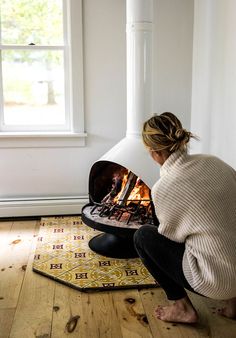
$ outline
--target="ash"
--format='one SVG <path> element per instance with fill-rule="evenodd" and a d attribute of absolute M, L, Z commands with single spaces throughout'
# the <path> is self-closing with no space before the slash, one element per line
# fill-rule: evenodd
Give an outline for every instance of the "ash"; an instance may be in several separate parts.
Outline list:
<path fill-rule="evenodd" d="M 124 203 L 120 200 L 118 204 L 108 203 L 96 203 L 88 208 L 87 207 L 86 213 L 88 213 L 89 218 L 96 222 L 116 227 L 123 227 L 137 229 L 144 224 L 153 224 L 153 220 L 150 200 L 128 200 Z"/>

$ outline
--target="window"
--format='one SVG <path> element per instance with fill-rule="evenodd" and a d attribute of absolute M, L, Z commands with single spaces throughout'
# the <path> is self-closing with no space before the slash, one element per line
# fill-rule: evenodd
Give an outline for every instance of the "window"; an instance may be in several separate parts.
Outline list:
<path fill-rule="evenodd" d="M 81 0 L 1 0 L 0 19 L 0 132 L 7 132 L 66 132 L 83 133 L 83 79 L 82 56 L 82 21 Z"/>

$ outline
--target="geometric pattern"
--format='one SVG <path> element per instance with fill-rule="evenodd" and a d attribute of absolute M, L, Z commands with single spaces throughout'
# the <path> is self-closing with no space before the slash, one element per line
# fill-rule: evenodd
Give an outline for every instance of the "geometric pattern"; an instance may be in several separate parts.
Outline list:
<path fill-rule="evenodd" d="M 36 272 L 81 291 L 100 290 L 130 288 L 139 288 L 156 287 L 158 285 L 143 264 L 139 258 L 123 259 L 111 258 L 100 255 L 91 250 L 88 245 L 89 240 L 100 232 L 85 225 L 81 220 L 80 216 L 64 217 L 46 217 L 41 219 L 41 222 L 33 264 L 33 271 Z"/>

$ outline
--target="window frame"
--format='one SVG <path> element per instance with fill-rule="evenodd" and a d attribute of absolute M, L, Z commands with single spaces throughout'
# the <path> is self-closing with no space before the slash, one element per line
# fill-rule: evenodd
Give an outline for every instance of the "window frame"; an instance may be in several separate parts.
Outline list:
<path fill-rule="evenodd" d="M 31 138 L 35 137 L 38 139 L 44 140 L 43 144 L 45 144 L 46 137 L 51 142 L 55 145 L 55 141 L 62 137 L 64 140 L 67 135 L 70 139 L 70 142 L 66 143 L 71 144 L 72 139 L 76 140 L 76 145 L 84 145 L 84 140 L 81 139 L 87 136 L 84 130 L 84 109 L 83 66 L 83 41 L 82 0 L 63 0 L 63 12 L 64 46 L 16 46 L 15 49 L 24 49 L 33 50 L 37 49 L 41 50 L 48 49 L 64 50 L 65 90 L 65 97 L 67 100 L 65 103 L 65 107 L 67 118 L 67 125 L 63 126 L 63 129 L 55 125 L 53 126 L 30 126 L 24 127 L 24 130 L 10 126 L 2 126 L 3 118 L 3 110 L 1 110 L 1 116 L 0 120 L 1 124 L 0 129 L 0 147 L 5 146 L 13 137 L 17 138 L 18 147 L 22 145 L 24 146 L 27 140 L 27 144 Z M 2 80 L 0 82 L 0 94 L 1 108 L 3 108 L 3 95 Z M 5 46 L 1 45 L 1 50 L 8 49 L 13 46 Z M 2 69 L 0 66 L 0 75 L 2 79 Z M 78 138 L 81 138 L 80 142 L 78 142 Z M 2 142 L 4 137 L 6 139 Z"/>

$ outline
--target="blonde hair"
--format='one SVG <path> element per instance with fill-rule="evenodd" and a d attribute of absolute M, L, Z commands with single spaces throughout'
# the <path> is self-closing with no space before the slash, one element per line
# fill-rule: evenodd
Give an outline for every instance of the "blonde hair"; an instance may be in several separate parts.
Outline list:
<path fill-rule="evenodd" d="M 173 114 L 169 112 L 165 112 L 160 115 L 155 115 L 145 122 L 143 126 L 142 136 L 145 146 L 151 150 L 156 151 L 165 151 L 170 154 L 178 150 L 187 150 L 187 145 L 191 137 L 196 138 L 192 133 L 183 128 L 181 123 L 177 117 Z"/>

